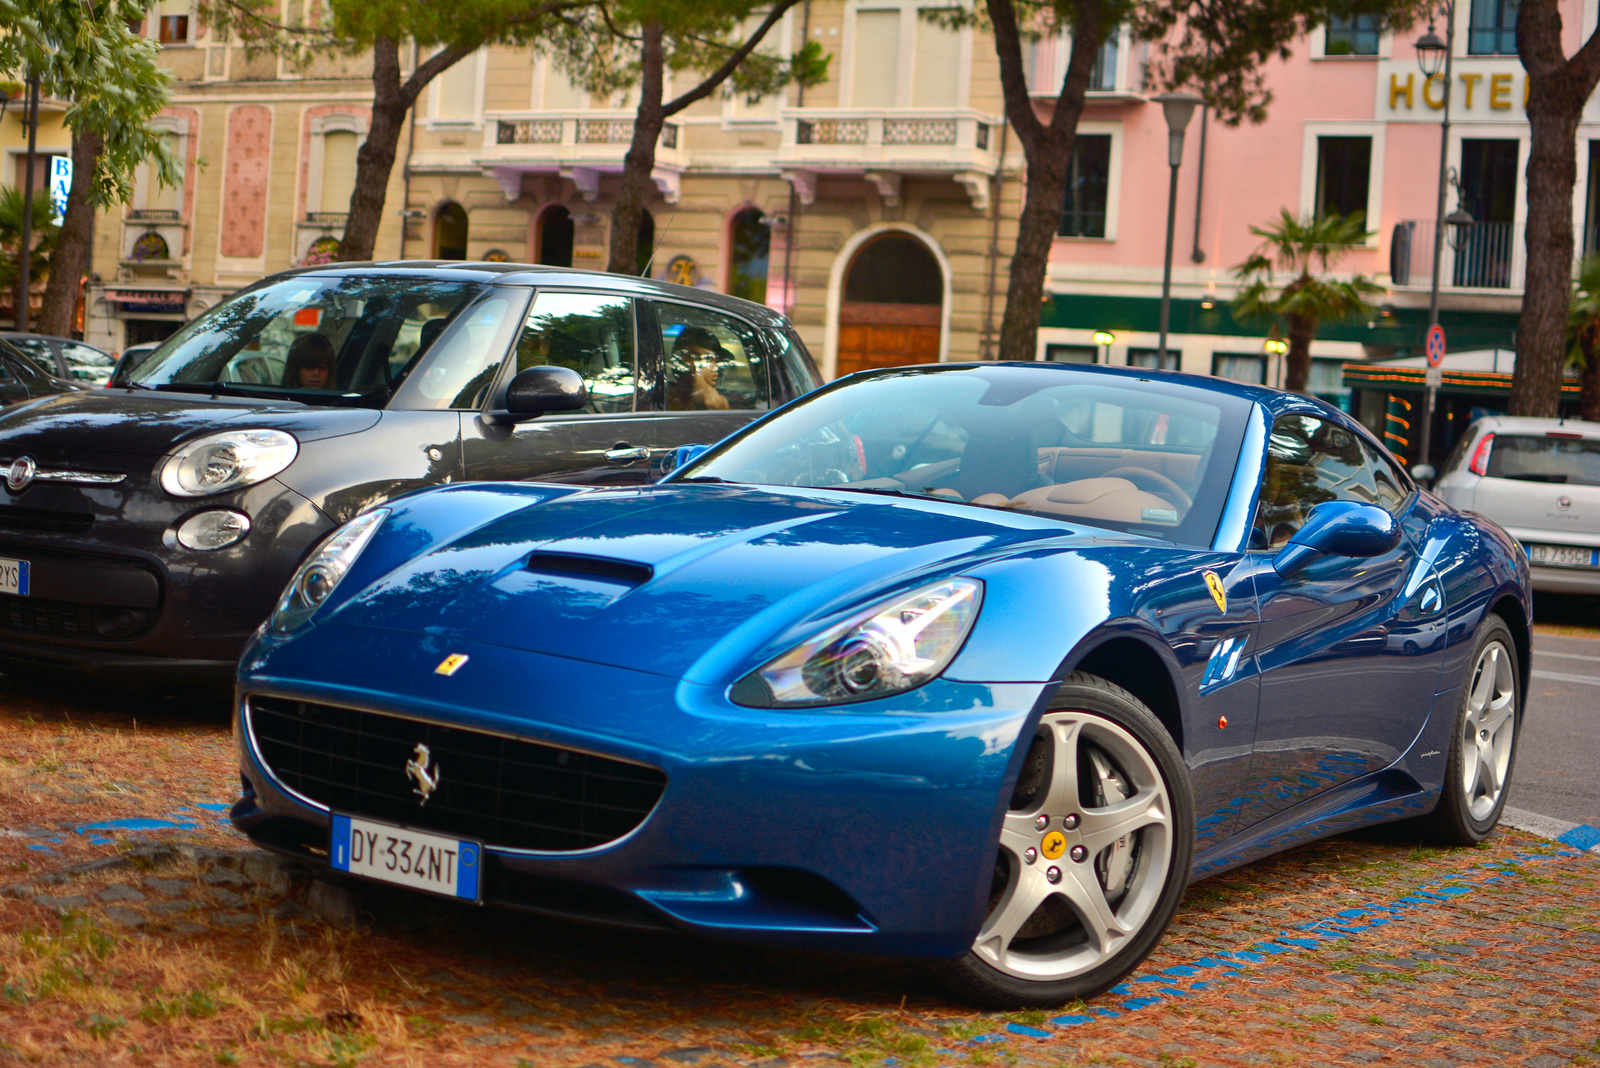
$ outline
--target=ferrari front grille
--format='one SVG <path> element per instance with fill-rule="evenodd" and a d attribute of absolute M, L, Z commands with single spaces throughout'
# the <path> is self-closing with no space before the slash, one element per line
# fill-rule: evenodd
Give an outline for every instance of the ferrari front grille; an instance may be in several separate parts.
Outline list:
<path fill-rule="evenodd" d="M 403 717 L 324 704 L 252 695 L 247 699 L 248 723 L 256 753 L 273 776 L 294 793 L 329 810 L 479 840 L 491 846 L 550 852 L 573 852 L 614 842 L 641 824 L 662 796 L 667 778 L 659 769 L 561 747 Z M 407 771 L 425 752 L 428 786 L 424 797 L 420 777 Z"/>

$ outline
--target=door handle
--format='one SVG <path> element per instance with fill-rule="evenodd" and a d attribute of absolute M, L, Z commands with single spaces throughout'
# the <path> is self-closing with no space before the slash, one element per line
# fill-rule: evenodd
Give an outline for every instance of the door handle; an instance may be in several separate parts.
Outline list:
<path fill-rule="evenodd" d="M 648 460 L 652 451 L 648 447 L 638 446 L 632 446 L 625 442 L 620 442 L 604 452 L 605 458 L 612 463 L 626 464 L 641 460 Z"/>

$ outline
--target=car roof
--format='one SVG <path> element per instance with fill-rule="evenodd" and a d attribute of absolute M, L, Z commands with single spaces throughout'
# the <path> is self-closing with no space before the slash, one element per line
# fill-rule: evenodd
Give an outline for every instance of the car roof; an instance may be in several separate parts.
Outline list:
<path fill-rule="evenodd" d="M 1600 438 L 1600 423 L 1573 419 L 1533 417 L 1520 417 L 1496 415 L 1482 417 L 1478 422 L 1481 427 L 1487 430 L 1512 432 L 1517 431 L 1540 432 L 1559 431 L 1571 434 L 1580 434 L 1585 437 Z"/>
<path fill-rule="evenodd" d="M 686 301 L 721 309 L 766 326 L 780 328 L 789 325 L 786 316 L 770 307 L 710 290 L 634 276 L 545 265 L 473 261 L 407 260 L 341 263 L 285 271 L 264 278 L 256 286 L 298 276 L 339 277 L 348 275 L 434 278 L 530 286 L 573 286 L 669 300 Z"/>

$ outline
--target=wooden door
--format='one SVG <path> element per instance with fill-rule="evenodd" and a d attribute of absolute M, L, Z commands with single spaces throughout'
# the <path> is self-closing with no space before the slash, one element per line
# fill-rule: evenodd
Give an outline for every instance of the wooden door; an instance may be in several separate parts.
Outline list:
<path fill-rule="evenodd" d="M 941 330 L 941 307 L 937 304 L 863 303 L 845 303 L 840 308 L 836 371 L 837 377 L 869 368 L 937 362 L 940 356 Z"/>

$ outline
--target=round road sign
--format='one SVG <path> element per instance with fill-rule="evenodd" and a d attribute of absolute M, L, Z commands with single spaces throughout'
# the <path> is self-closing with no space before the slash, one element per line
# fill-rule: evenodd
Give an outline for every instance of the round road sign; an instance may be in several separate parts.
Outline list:
<path fill-rule="evenodd" d="M 1434 324 L 1429 329 L 1426 339 L 1425 350 L 1427 366 L 1435 369 L 1441 365 L 1445 354 L 1445 334 L 1441 325 Z"/>

